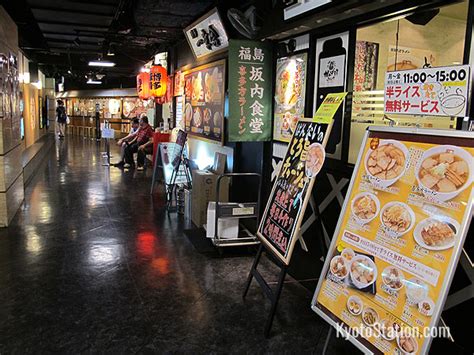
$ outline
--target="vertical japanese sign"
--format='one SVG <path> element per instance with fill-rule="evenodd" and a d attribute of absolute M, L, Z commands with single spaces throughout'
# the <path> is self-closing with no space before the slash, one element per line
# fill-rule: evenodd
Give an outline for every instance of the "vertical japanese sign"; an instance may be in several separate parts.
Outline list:
<path fill-rule="evenodd" d="M 437 325 L 471 220 L 474 194 L 474 134 L 466 132 L 375 127 L 366 134 L 339 220 L 312 303 L 313 310 L 334 326 L 349 332 L 349 339 L 365 352 L 377 354 L 427 354 L 431 340 L 430 335 Z"/>
<path fill-rule="evenodd" d="M 384 112 L 390 114 L 422 115 L 439 116 L 450 116 L 463 117 L 467 115 L 470 79 L 470 65 L 460 65 L 462 66 L 443 67 L 398 71 L 386 73 L 385 79 Z"/>
<path fill-rule="evenodd" d="M 272 68 L 272 51 L 269 43 L 257 41 L 231 40 L 229 46 L 229 141 L 267 141 L 271 139 L 271 122 Z"/>
<path fill-rule="evenodd" d="M 304 117 L 307 67 L 307 53 L 302 53 L 287 57 L 278 59 L 276 68 L 275 87 L 274 131 L 274 139 L 288 143 L 296 127 L 298 120 Z"/>
<path fill-rule="evenodd" d="M 301 119 L 297 124 L 293 135 L 290 141 L 279 172 L 270 195 L 257 232 L 259 238 L 269 250 L 285 264 L 289 264 L 294 246 L 297 240 L 300 227 L 316 176 L 319 172 L 325 160 L 325 152 L 324 148 L 333 123 L 328 124 L 315 122 L 310 119 Z"/>

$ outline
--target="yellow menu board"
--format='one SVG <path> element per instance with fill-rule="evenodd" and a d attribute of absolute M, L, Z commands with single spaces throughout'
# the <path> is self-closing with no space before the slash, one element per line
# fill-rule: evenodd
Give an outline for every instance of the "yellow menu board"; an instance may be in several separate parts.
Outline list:
<path fill-rule="evenodd" d="M 339 220 L 312 303 L 313 310 L 346 336 L 351 341 L 365 352 L 395 354 L 423 354 L 428 351 L 432 338 L 436 335 L 438 322 L 462 248 L 472 214 L 474 170 L 474 134 L 470 132 L 373 127 L 366 134 Z"/>

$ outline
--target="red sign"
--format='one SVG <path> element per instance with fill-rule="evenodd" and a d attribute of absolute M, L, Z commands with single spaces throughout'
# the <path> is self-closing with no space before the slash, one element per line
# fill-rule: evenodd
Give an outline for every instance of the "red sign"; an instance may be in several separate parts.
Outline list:
<path fill-rule="evenodd" d="M 150 77 L 149 73 L 144 72 L 137 75 L 137 92 L 140 99 L 149 99 L 150 95 Z"/>
<path fill-rule="evenodd" d="M 149 76 L 150 76 L 151 95 L 155 97 L 160 97 L 165 95 L 167 91 L 167 85 L 168 77 L 167 73 L 166 68 L 160 65 L 156 65 L 151 67 Z"/>

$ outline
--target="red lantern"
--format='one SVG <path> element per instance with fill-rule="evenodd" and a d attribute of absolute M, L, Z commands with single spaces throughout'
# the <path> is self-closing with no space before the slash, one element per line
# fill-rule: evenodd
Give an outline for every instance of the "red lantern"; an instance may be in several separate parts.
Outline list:
<path fill-rule="evenodd" d="M 143 72 L 141 72 L 141 73 L 137 75 L 137 89 L 138 97 L 143 100 L 144 98 L 145 100 L 150 98 L 150 77 L 149 73 Z"/>
<path fill-rule="evenodd" d="M 150 70 L 150 81 L 151 95 L 155 97 L 161 97 L 165 95 L 167 91 L 167 82 L 168 78 L 166 69 L 160 65 L 153 65 Z"/>

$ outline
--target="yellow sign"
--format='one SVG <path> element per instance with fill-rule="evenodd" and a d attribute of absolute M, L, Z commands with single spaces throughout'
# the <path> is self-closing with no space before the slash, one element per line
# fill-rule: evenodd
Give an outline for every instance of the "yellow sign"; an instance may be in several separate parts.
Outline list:
<path fill-rule="evenodd" d="M 473 137 L 449 137 L 438 135 L 409 134 L 407 129 L 392 132 L 370 132 L 362 149 L 362 154 L 354 173 L 352 187 L 346 197 L 346 202 L 339 221 L 340 228 L 336 232 L 316 293 L 313 308 L 317 313 L 330 318 L 352 334 L 355 329 L 368 329 L 372 332 L 360 332 L 353 338 L 374 353 L 397 353 L 412 354 L 427 353 L 431 339 L 428 331 L 437 325 L 449 283 L 454 271 L 466 232 L 465 225 L 471 212 L 471 202 L 473 198 L 474 146 Z"/>
<path fill-rule="evenodd" d="M 347 94 L 346 92 L 342 93 L 332 93 L 327 95 L 315 113 L 313 117 L 313 121 L 320 123 L 330 124 L 339 107 Z"/>

